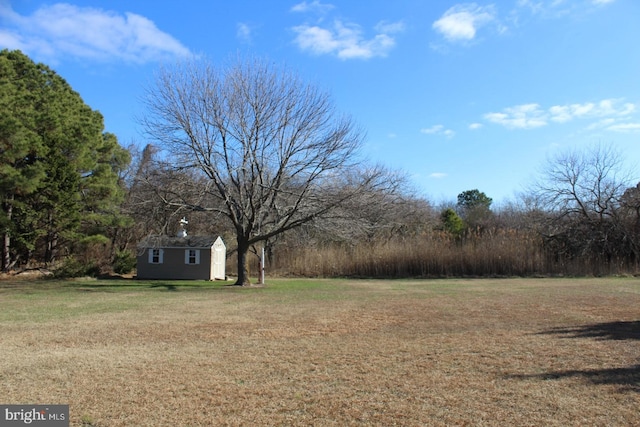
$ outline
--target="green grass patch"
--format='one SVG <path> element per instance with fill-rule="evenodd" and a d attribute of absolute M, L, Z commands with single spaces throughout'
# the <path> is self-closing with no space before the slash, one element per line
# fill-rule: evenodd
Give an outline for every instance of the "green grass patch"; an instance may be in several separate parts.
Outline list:
<path fill-rule="evenodd" d="M 55 279 L 7 281 L 0 282 L 0 296 L 3 301 L 3 309 L 0 313 L 0 322 L 44 322 L 135 310 L 158 309 L 178 297 L 198 299 L 217 298 L 225 299 L 224 295 L 236 295 L 246 301 L 262 301 L 266 303 L 291 304 L 308 301 L 343 301 L 348 300 L 371 301 L 379 299 L 412 298 L 417 299 L 446 297 L 451 299 L 485 297 L 522 294 L 541 295 L 551 287 L 556 295 L 571 295 L 578 296 L 592 294 L 594 286 L 613 294 L 625 293 L 636 294 L 640 292 L 640 282 L 634 280 L 613 278 L 531 279 L 484 279 L 390 280 L 304 279 L 277 278 L 268 280 L 267 286 L 236 287 L 230 282 L 106 279 L 73 279 L 67 280 Z"/>
<path fill-rule="evenodd" d="M 61 320 L 111 313 L 139 310 L 153 306 L 160 306 L 168 293 L 205 292 L 223 288 L 223 284 L 215 282 L 185 281 L 155 281 L 82 279 L 56 280 L 8 281 L 0 282 L 0 296 L 3 300 L 3 309 L 0 313 L 0 322 L 45 322 L 56 319 Z"/>

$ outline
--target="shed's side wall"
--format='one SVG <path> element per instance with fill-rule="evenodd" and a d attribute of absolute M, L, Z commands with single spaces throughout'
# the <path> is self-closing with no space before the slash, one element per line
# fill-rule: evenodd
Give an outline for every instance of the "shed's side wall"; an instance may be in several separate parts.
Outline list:
<path fill-rule="evenodd" d="M 226 248 L 221 238 L 219 236 L 213 245 L 211 261 L 212 269 L 212 280 L 226 280 Z"/>
<path fill-rule="evenodd" d="M 137 278 L 142 279 L 192 280 L 212 280 L 211 249 L 200 249 L 200 264 L 185 264 L 185 248 L 164 248 L 163 264 L 150 264 L 148 261 L 150 249 L 146 248 L 137 258 Z"/>

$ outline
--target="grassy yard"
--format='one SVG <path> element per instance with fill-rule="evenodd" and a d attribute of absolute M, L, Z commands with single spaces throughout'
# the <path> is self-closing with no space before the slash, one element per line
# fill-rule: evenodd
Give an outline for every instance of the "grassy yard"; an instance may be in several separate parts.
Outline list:
<path fill-rule="evenodd" d="M 85 426 L 381 426 L 640 426 L 640 279 L 630 278 L 585 279 L 369 280 L 299 280 L 275 279 L 265 288 L 239 288 L 202 282 L 85 281 L 0 281 L 0 403 L 70 404 L 71 426 Z"/>

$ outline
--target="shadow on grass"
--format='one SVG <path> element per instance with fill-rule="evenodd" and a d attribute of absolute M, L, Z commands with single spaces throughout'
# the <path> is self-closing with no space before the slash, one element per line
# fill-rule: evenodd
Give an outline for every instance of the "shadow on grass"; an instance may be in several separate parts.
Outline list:
<path fill-rule="evenodd" d="M 130 290 L 132 291 L 139 290 L 164 290 L 174 292 L 182 290 L 199 291 L 207 291 L 220 290 L 225 287 L 225 283 L 205 281 L 161 281 L 151 280 L 139 281 L 133 280 L 113 281 L 100 279 L 92 282 L 81 281 L 77 282 L 71 281 L 65 281 L 58 284 L 62 287 L 69 289 L 74 289 L 80 291 L 92 291 L 115 292 Z"/>
<path fill-rule="evenodd" d="M 615 385 L 620 387 L 622 391 L 627 391 L 640 392 L 640 365 L 630 366 L 631 367 L 601 369 L 579 370 L 571 370 L 553 371 L 540 374 L 531 374 L 507 375 L 506 379 L 533 380 L 537 380 L 544 381 L 575 377 L 580 377 L 596 385 Z"/>
<path fill-rule="evenodd" d="M 613 340 L 617 341 L 624 340 L 640 340 L 640 321 L 620 321 L 604 323 L 592 324 L 575 327 L 561 328 L 555 328 L 539 333 L 546 335 L 556 335 L 565 338 L 592 338 L 600 340 Z"/>
<path fill-rule="evenodd" d="M 124 283 L 118 282 L 114 283 L 110 282 L 106 282 L 100 283 L 100 281 L 94 284 L 84 283 L 79 284 L 77 288 L 92 288 L 96 290 L 113 288 L 114 289 L 129 289 L 133 290 L 138 289 L 165 289 L 169 291 L 190 290 L 200 290 L 204 291 L 211 290 L 220 290 L 226 285 L 215 282 L 199 282 L 186 280 L 184 281 L 176 282 L 154 281 L 137 282 L 133 281 L 125 282 Z M 73 287 L 73 285 L 67 285 Z"/>
<path fill-rule="evenodd" d="M 595 369 L 553 371 L 537 374 L 506 375 L 507 379 L 536 380 L 543 381 L 575 377 L 579 377 L 598 385 L 617 385 L 624 391 L 640 392 L 640 364 L 627 367 Z M 537 335 L 554 335 L 564 339 L 586 339 L 620 341 L 629 341 L 640 340 L 640 321 L 618 321 L 604 323 L 590 324 L 574 327 L 553 328 L 539 333 Z"/>
<path fill-rule="evenodd" d="M 164 287 L 169 291 L 177 291 L 178 289 L 178 287 L 177 286 L 173 284 L 162 283 L 158 283 L 150 286 L 150 288 L 159 288 Z"/>

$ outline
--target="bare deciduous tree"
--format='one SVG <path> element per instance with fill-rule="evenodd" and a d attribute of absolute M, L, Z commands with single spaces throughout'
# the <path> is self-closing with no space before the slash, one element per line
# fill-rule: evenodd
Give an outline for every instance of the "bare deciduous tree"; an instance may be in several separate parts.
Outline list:
<path fill-rule="evenodd" d="M 145 100 L 148 113 L 142 120 L 146 132 L 162 148 L 168 150 L 173 167 L 194 171 L 205 179 L 194 197 L 172 198 L 171 203 L 202 211 L 218 212 L 230 220 L 235 229 L 238 259 L 238 285 L 249 284 L 247 254 L 251 246 L 324 215 L 358 193 L 358 185 L 367 186 L 367 181 L 346 187 L 342 174 L 357 164 L 362 135 L 349 117 L 336 114 L 329 95 L 312 85 L 304 83 L 295 73 L 260 59 L 237 60 L 223 69 L 217 69 L 207 60 L 195 60 L 160 70 L 155 86 L 148 88 Z"/>
<path fill-rule="evenodd" d="M 625 171 L 621 154 L 609 146 L 597 145 L 588 150 L 565 152 L 550 160 L 543 172 L 543 177 L 535 184 L 535 192 L 539 203 L 548 213 L 543 229 L 546 241 L 557 254 L 570 257 L 595 257 L 609 261 L 615 256 L 626 256 L 624 246 L 626 232 L 619 217 L 620 198 L 629 185 L 629 175 Z"/>
<path fill-rule="evenodd" d="M 567 214 L 574 214 L 587 218 L 611 216 L 618 199 L 628 186 L 628 177 L 623 172 L 623 157 L 611 147 L 598 145 L 589 150 L 565 152 L 561 153 L 549 162 L 544 172 L 544 179 L 537 183 L 539 193 L 549 209 Z"/>

